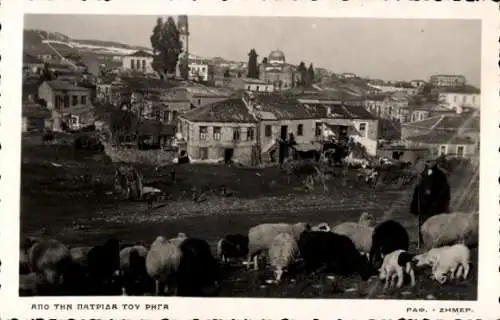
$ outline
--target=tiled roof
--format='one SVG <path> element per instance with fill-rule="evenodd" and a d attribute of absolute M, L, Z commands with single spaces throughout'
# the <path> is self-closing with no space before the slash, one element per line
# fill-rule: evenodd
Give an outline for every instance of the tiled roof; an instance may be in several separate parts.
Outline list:
<path fill-rule="evenodd" d="M 129 55 L 129 56 L 140 57 L 153 57 L 153 55 L 152 54 L 147 52 L 143 50 L 139 50 L 135 52 Z"/>
<path fill-rule="evenodd" d="M 403 124 L 403 126 L 420 128 L 434 130 L 448 130 L 465 129 L 480 130 L 480 118 L 478 113 L 472 112 L 466 112 L 468 113 L 456 114 L 445 114 L 428 118 L 424 120 L 413 122 Z"/>
<path fill-rule="evenodd" d="M 270 120 L 271 119 L 279 120 L 283 119 L 312 119 L 325 117 L 326 112 L 324 107 L 317 105 L 311 106 L 309 107 L 301 103 L 294 97 L 290 95 L 286 95 L 270 93 L 271 94 L 258 94 L 254 95 L 257 106 L 255 109 L 256 114 L 262 118 Z"/>
<path fill-rule="evenodd" d="M 438 92 L 443 93 L 448 93 L 467 94 L 480 94 L 480 89 L 477 88 L 471 85 L 463 85 L 465 86 L 447 87 L 437 89 Z"/>
<path fill-rule="evenodd" d="M 434 131 L 428 134 L 406 138 L 409 140 L 415 142 L 425 143 L 432 144 L 473 144 L 476 142 L 469 137 L 457 136 L 455 132 L 450 132 Z"/>
<path fill-rule="evenodd" d="M 50 81 L 47 81 L 47 84 L 54 90 L 58 90 L 77 91 L 89 91 L 89 89 L 84 87 L 76 86 L 68 82 L 59 80 L 54 80 Z"/>
<path fill-rule="evenodd" d="M 430 111 L 441 110 L 437 103 L 433 102 L 424 102 L 426 103 L 416 104 L 410 104 L 408 105 L 408 109 L 415 111 L 418 110 L 423 110 Z"/>
<path fill-rule="evenodd" d="M 196 108 L 189 111 L 179 116 L 193 122 L 220 122 L 225 123 L 229 122 L 240 123 L 255 123 L 256 119 L 252 116 L 241 98 L 234 98 L 221 101 Z"/>
<path fill-rule="evenodd" d="M 321 118 L 331 118 L 352 119 L 373 120 L 378 119 L 369 112 L 362 106 L 350 105 L 345 105 L 337 104 L 333 105 L 323 104 L 307 104 L 307 106 L 320 108 L 321 112 Z M 327 116 L 327 109 L 330 108 L 330 117 Z"/>

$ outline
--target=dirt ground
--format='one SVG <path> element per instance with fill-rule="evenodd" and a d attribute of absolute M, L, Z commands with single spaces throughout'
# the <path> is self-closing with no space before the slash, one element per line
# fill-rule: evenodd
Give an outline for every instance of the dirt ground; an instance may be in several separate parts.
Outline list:
<path fill-rule="evenodd" d="M 380 184 L 374 189 L 355 181 L 355 172 L 350 172 L 347 178 L 333 177 L 327 181 L 328 192 L 319 184 L 310 192 L 303 187 L 304 177 L 290 179 L 276 168 L 254 169 L 213 165 L 176 165 L 176 182 L 171 181 L 171 167 L 161 167 L 159 176 L 153 176 L 153 167 L 140 167 L 145 177 L 145 184 L 159 188 L 168 194 L 170 198 L 149 209 L 145 202 L 120 201 L 104 194 L 111 187 L 115 165 L 103 158 L 74 151 L 71 147 L 62 147 L 24 144 L 22 157 L 21 214 L 21 233 L 27 235 L 41 235 L 54 237 L 71 246 L 95 245 L 112 236 L 125 242 L 150 244 L 158 235 L 173 236 L 180 232 L 206 240 L 213 245 L 222 235 L 230 233 L 246 233 L 251 226 L 266 222 L 289 222 L 306 221 L 313 224 L 327 222 L 334 225 L 344 221 L 356 220 L 363 211 L 371 212 L 377 219 L 388 218 L 397 220 L 407 228 L 414 247 L 417 236 L 416 218 L 408 212 L 412 188 Z M 474 263 L 469 280 L 441 286 L 431 281 L 426 273 L 418 274 L 416 287 L 384 292 L 376 279 L 363 283 L 358 276 L 332 278 L 324 274 L 316 277 L 299 275 L 280 284 L 265 283 L 272 276 L 270 270 L 255 272 L 236 268 L 224 284 L 222 296 L 231 297 L 345 298 L 441 299 L 474 300 L 477 295 L 477 253 L 473 251 Z M 470 211 L 478 209 L 478 181 L 470 183 L 471 177 L 456 175 L 450 178 L 453 195 L 453 210 Z M 203 202 L 198 203 L 192 200 L 192 187 L 199 189 L 208 188 Z M 233 195 L 222 198 L 219 191 L 222 185 Z M 103 181 L 99 186 L 96 182 L 96 177 Z"/>

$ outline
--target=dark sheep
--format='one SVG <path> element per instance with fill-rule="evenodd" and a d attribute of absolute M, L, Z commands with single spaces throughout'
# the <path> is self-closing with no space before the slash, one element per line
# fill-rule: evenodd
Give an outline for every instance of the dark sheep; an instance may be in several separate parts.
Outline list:
<path fill-rule="evenodd" d="M 96 294 L 102 293 L 109 294 L 114 293 L 113 291 L 107 292 L 98 292 L 104 288 L 112 290 L 116 280 L 115 276 L 120 267 L 120 248 L 119 241 L 115 239 L 110 239 L 105 242 L 104 245 L 99 245 L 92 248 L 88 253 L 87 261 L 88 265 L 89 285 L 91 286 L 91 290 Z"/>
<path fill-rule="evenodd" d="M 247 235 L 235 234 L 229 234 L 224 237 L 218 241 L 217 246 L 217 257 L 222 263 L 226 263 L 230 259 L 244 258 L 248 255 L 249 247 L 249 239 Z"/>
<path fill-rule="evenodd" d="M 410 208 L 410 212 L 418 217 L 419 223 L 419 229 L 428 218 L 438 214 L 450 212 L 450 203 L 451 197 L 450 186 L 446 175 L 436 164 L 431 167 L 427 166 L 420 175 L 420 182 L 414 189 Z M 419 239 L 421 243 L 422 241 L 421 235 Z"/>
<path fill-rule="evenodd" d="M 409 245 L 409 235 L 405 228 L 399 223 L 393 220 L 388 220 L 381 223 L 374 228 L 372 239 L 372 245 L 370 253 L 370 261 L 374 266 L 378 267 L 381 263 L 385 255 L 397 250 L 403 250 L 408 251 Z"/>
<path fill-rule="evenodd" d="M 127 247 L 120 251 L 120 261 L 121 281 L 124 292 L 128 295 L 137 295 L 142 294 L 147 291 L 147 289 L 152 287 L 151 279 L 148 274 L 146 268 L 146 258 L 148 251 L 144 246 L 138 245 Z"/>
<path fill-rule="evenodd" d="M 311 231 L 304 231 L 300 237 L 298 244 L 301 256 L 304 261 L 306 269 L 314 271 L 321 267 L 325 267 L 327 271 L 343 275 L 349 275 L 354 273 L 358 273 L 364 281 L 368 280 L 371 276 L 376 275 L 376 270 L 369 264 L 367 259 L 358 252 L 353 242 L 347 236 L 335 234 L 331 232 Z"/>
<path fill-rule="evenodd" d="M 221 273 L 220 266 L 210 250 L 209 244 L 203 240 L 195 238 L 188 238 L 179 245 L 182 255 L 177 275 L 178 279 L 177 295 L 182 296 L 204 296 L 211 295 L 216 292 L 208 293 L 206 289 L 220 289 Z"/>

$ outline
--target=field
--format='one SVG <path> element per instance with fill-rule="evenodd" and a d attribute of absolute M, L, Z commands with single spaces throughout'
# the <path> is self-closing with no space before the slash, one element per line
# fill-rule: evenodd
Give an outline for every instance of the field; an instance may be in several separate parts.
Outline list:
<path fill-rule="evenodd" d="M 153 177 L 153 168 L 142 167 L 146 185 L 158 187 L 169 195 L 168 199 L 149 209 L 146 202 L 121 201 L 103 195 L 111 186 L 115 166 L 104 158 L 75 152 L 71 147 L 34 144 L 25 141 L 22 148 L 21 217 L 21 232 L 25 235 L 41 235 L 54 237 L 72 246 L 99 244 L 113 236 L 125 242 L 150 244 L 158 235 L 174 236 L 179 232 L 204 239 L 213 245 L 223 235 L 229 233 L 246 233 L 251 226 L 265 222 L 290 222 L 305 221 L 315 224 L 322 222 L 333 224 L 357 219 L 364 210 L 372 213 L 376 219 L 389 218 L 397 220 L 407 228 L 414 246 L 417 238 L 416 227 L 417 219 L 408 212 L 412 188 L 380 184 L 374 189 L 355 181 L 353 171 L 345 179 L 333 177 L 327 181 L 328 191 L 318 184 L 311 192 L 303 187 L 304 177 L 290 179 L 276 167 L 261 169 L 230 167 L 223 165 L 181 165 L 176 167 L 176 181 L 172 182 L 169 167 L 161 168 L 159 176 Z M 441 286 L 429 280 L 427 274 L 417 275 L 417 287 L 384 292 L 377 279 L 364 283 L 356 276 L 346 278 L 336 277 L 299 275 L 280 284 L 265 283 L 272 275 L 270 269 L 257 272 L 236 269 L 224 283 L 222 296 L 233 297 L 342 298 L 429 299 L 475 300 L 477 296 L 477 263 L 476 251 L 472 251 L 474 263 L 469 280 Z M 478 210 L 478 182 L 462 174 L 455 174 L 450 177 L 454 210 Z M 206 200 L 198 203 L 192 200 L 192 187 L 198 189 L 207 187 Z M 233 195 L 224 197 L 218 191 L 224 185 Z M 103 182 L 97 186 L 96 178 Z"/>

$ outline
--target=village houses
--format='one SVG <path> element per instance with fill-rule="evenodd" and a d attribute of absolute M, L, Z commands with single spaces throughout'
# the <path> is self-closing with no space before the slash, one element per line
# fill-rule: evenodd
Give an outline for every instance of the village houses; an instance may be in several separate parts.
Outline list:
<path fill-rule="evenodd" d="M 91 89 L 76 85 L 65 81 L 57 80 L 53 80 L 49 81 L 45 81 L 38 87 L 38 97 L 43 100 L 44 100 L 49 110 L 54 109 L 57 111 L 61 111 L 75 105 L 90 105 L 91 101 L 92 93 Z"/>
<path fill-rule="evenodd" d="M 133 53 L 122 58 L 122 70 L 128 70 L 145 74 L 149 74 L 154 73 L 154 71 L 152 66 L 153 58 L 152 54 L 143 50 L 140 50 Z"/>
<path fill-rule="evenodd" d="M 308 104 L 302 103 L 292 96 L 287 96 L 276 94 L 255 94 L 246 91 L 242 97 L 228 99 L 194 109 L 179 116 L 178 129 L 187 145 L 187 151 L 192 160 L 214 162 L 229 158 L 235 161 L 250 164 L 272 162 L 277 161 L 277 146 L 280 139 L 288 139 L 290 133 L 294 134 L 297 145 L 294 147 L 301 151 L 319 150 L 320 146 L 319 141 L 323 138 L 322 131 L 326 125 L 335 128 L 337 134 L 348 132 L 354 133 L 354 139 L 365 146 L 370 155 L 376 153 L 378 123 L 376 119 L 361 106 L 353 106 L 338 104 Z"/>
<path fill-rule="evenodd" d="M 450 156 L 476 159 L 478 154 L 480 139 L 480 115 L 478 110 L 463 112 L 459 111 L 455 113 L 449 113 L 433 116 L 424 120 L 402 124 L 402 139 L 408 147 L 414 147 L 425 148 L 430 150 L 432 156 L 438 156 L 442 154 Z"/>
<path fill-rule="evenodd" d="M 471 108 L 480 109 L 480 101 L 481 99 L 480 90 L 470 85 L 467 85 L 462 87 L 450 87 L 444 88 L 438 91 L 438 95 L 440 104 L 450 109 L 454 110 L 459 106 L 463 108 Z"/>

